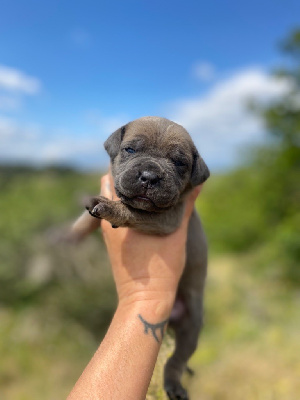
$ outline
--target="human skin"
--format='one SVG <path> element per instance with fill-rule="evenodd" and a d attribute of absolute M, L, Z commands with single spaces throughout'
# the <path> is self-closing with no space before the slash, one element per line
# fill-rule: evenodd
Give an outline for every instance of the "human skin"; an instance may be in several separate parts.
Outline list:
<path fill-rule="evenodd" d="M 109 256 L 118 296 L 118 306 L 108 330 L 97 351 L 85 369 L 68 397 L 68 400 L 101 399 L 113 400 L 123 398 L 127 400 L 144 400 L 146 395 L 169 316 L 175 299 L 177 287 L 185 264 L 185 250 L 188 222 L 193 209 L 195 201 L 202 187 L 198 186 L 189 195 L 186 200 L 186 207 L 182 223 L 178 230 L 167 236 L 150 236 L 128 228 L 113 229 L 107 221 L 101 219 L 101 227 Z M 117 201 L 115 193 L 109 188 L 113 188 L 111 175 L 105 175 L 101 181 L 101 195 Z"/>

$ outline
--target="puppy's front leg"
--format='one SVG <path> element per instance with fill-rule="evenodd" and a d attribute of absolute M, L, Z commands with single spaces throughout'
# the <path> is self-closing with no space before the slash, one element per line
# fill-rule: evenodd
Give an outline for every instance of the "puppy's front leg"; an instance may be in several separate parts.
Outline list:
<path fill-rule="evenodd" d="M 119 201 L 113 201 L 101 196 L 91 197 L 86 206 L 86 207 L 90 214 L 95 217 L 100 219 L 104 219 L 110 222 L 113 227 L 130 227 L 149 234 L 160 235 L 164 235 L 172 233 L 180 224 L 182 219 L 184 208 L 182 203 L 181 203 L 162 213 L 152 213 L 142 210 L 135 209 Z"/>
<path fill-rule="evenodd" d="M 125 226 L 129 226 L 132 218 L 131 212 L 128 209 L 121 201 L 114 201 L 110 200 L 105 197 L 101 196 L 97 196 L 91 198 L 86 205 L 86 208 L 93 217 L 101 219 L 105 219 L 111 223 L 113 227 Z"/>

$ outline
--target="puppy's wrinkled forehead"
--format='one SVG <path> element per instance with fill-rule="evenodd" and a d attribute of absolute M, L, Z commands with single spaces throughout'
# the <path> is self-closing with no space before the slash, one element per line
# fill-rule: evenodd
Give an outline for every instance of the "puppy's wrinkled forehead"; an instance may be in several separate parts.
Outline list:
<path fill-rule="evenodd" d="M 126 124 L 126 127 L 123 139 L 124 142 L 129 142 L 138 140 L 142 141 L 145 146 L 152 148 L 168 150 L 173 147 L 180 146 L 181 150 L 189 152 L 191 151 L 192 141 L 187 131 L 181 126 L 173 122 L 163 118 L 153 117 L 144 117 Z"/>

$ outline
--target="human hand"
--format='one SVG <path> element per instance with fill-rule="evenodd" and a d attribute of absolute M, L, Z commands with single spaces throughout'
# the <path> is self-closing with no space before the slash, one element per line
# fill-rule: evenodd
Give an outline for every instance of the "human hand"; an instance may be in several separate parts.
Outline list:
<path fill-rule="evenodd" d="M 154 314 L 167 317 L 172 308 L 176 293 L 179 280 L 182 274 L 185 262 L 186 243 L 188 223 L 197 197 L 200 192 L 202 185 L 200 185 L 187 196 L 184 216 L 180 227 L 174 232 L 167 236 L 159 236 L 149 235 L 127 228 L 114 229 L 108 221 L 102 219 L 101 224 L 103 235 L 108 251 L 120 304 L 128 306 L 138 302 L 144 302 L 151 303 Z M 114 191 L 113 179 L 110 174 L 102 177 L 101 182 L 101 195 L 114 200 L 118 200 Z"/>

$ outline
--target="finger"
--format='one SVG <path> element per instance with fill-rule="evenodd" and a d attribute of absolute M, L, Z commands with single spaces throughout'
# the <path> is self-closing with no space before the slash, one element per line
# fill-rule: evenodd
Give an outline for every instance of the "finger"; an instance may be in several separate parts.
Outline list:
<path fill-rule="evenodd" d="M 187 222 L 188 222 L 190 217 L 192 213 L 194 208 L 195 202 L 201 191 L 203 184 L 201 184 L 193 189 L 193 190 L 189 195 L 186 200 L 185 208 L 184 221 Z"/>
<path fill-rule="evenodd" d="M 109 179 L 112 195 L 112 200 L 117 201 L 115 200 L 119 200 L 119 199 L 116 194 L 114 184 L 114 182 L 111 172 L 109 172 Z"/>
<path fill-rule="evenodd" d="M 106 175 L 102 176 L 101 181 L 101 188 L 100 195 L 101 195 L 107 198 L 111 199 L 112 197 L 111 187 L 110 183 L 109 176 L 107 173 Z"/>
<path fill-rule="evenodd" d="M 101 190 L 100 195 L 115 201 L 120 200 L 117 196 L 115 191 L 113 178 L 110 171 L 109 169 L 109 173 L 101 177 Z"/>
<path fill-rule="evenodd" d="M 201 191 L 202 190 L 203 184 L 196 186 L 191 193 L 190 200 L 193 204 L 195 202 Z"/>

